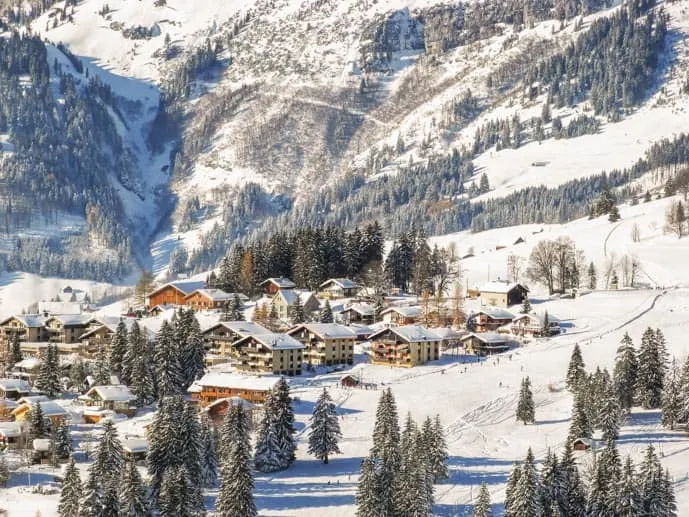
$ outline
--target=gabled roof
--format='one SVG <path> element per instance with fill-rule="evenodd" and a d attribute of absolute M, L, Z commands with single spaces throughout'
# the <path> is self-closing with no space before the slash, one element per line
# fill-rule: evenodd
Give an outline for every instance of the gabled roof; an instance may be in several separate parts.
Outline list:
<path fill-rule="evenodd" d="M 517 321 L 523 319 L 528 319 L 531 321 L 540 325 L 545 325 L 545 313 L 530 313 L 528 314 L 520 314 L 512 321 Z M 561 321 L 557 316 L 548 313 L 548 320 L 550 324 L 557 323 Z"/>
<path fill-rule="evenodd" d="M 423 312 L 420 307 L 404 306 L 392 306 L 380 312 L 381 317 L 382 316 L 389 313 L 394 312 L 404 317 L 410 318 L 422 316 Z"/>
<path fill-rule="evenodd" d="M 215 302 L 219 302 L 232 300 L 234 297 L 234 293 L 228 293 L 220 289 L 213 289 L 206 288 L 202 289 L 197 289 L 185 296 L 186 299 L 197 293 Z"/>
<path fill-rule="evenodd" d="M 136 398 L 127 386 L 121 385 L 109 385 L 107 386 L 94 386 L 86 393 L 86 397 L 92 398 L 94 394 L 98 394 L 103 401 L 124 402 L 128 402 Z"/>
<path fill-rule="evenodd" d="M 266 284 L 271 283 L 275 285 L 280 289 L 292 289 L 296 287 L 296 284 L 289 279 L 284 277 L 272 277 L 263 281 L 259 286 L 263 286 Z"/>
<path fill-rule="evenodd" d="M 460 341 L 464 341 L 472 337 L 474 337 L 479 340 L 487 344 L 506 344 L 508 340 L 505 336 L 495 332 L 486 332 L 484 333 L 471 333 L 461 338 Z"/>
<path fill-rule="evenodd" d="M 148 443 L 146 439 L 138 438 L 129 438 L 121 440 L 122 447 L 124 451 L 131 454 L 136 453 L 144 453 L 148 452 L 149 448 Z"/>
<path fill-rule="evenodd" d="M 350 311 L 355 312 L 363 316 L 370 316 L 374 315 L 375 311 L 374 307 L 372 305 L 363 303 L 355 303 L 339 312 L 342 313 Z"/>
<path fill-rule="evenodd" d="M 229 406 L 234 406 L 241 405 L 245 409 L 250 409 L 254 407 L 254 404 L 240 397 L 236 396 L 234 397 L 230 397 L 222 398 L 218 399 L 211 403 L 206 406 L 205 411 L 210 412 L 215 408 L 219 406 L 223 406 L 227 404 Z"/>
<path fill-rule="evenodd" d="M 287 306 L 293 306 L 296 301 L 298 295 L 303 306 L 309 299 L 313 297 L 313 293 L 309 291 L 299 291 L 291 289 L 285 290 L 281 289 L 275 294 L 274 301 L 277 297 L 281 297 L 284 301 Z"/>
<path fill-rule="evenodd" d="M 56 320 L 60 322 L 65 326 L 79 326 L 86 325 L 89 320 L 91 319 L 91 315 L 81 314 L 68 314 L 66 315 L 53 315 L 46 319 L 45 323 L 48 324 L 51 320 Z"/>
<path fill-rule="evenodd" d="M 335 284 L 343 289 L 353 289 L 359 286 L 355 282 L 347 278 L 331 278 L 322 283 L 319 287 L 320 290 L 326 287 L 331 284 Z"/>
<path fill-rule="evenodd" d="M 20 379 L 0 379 L 0 387 L 5 391 L 14 391 L 30 393 L 31 389 L 31 385 L 27 381 Z"/>
<path fill-rule="evenodd" d="M 9 438 L 15 438 L 23 435 L 28 428 L 28 423 L 21 421 L 13 421 L 11 422 L 0 422 L 0 435 Z"/>
<path fill-rule="evenodd" d="M 30 357 L 18 362 L 14 365 L 13 370 L 20 368 L 29 369 L 33 369 L 39 367 L 42 362 L 39 358 L 34 357 Z"/>
<path fill-rule="evenodd" d="M 152 292 L 148 296 L 152 296 L 156 294 L 162 290 L 168 287 L 172 287 L 179 291 L 185 295 L 187 295 L 198 289 L 202 289 L 206 288 L 206 282 L 204 281 L 180 280 L 182 281 L 176 281 L 165 284 Z"/>
<path fill-rule="evenodd" d="M 40 403 L 41 409 L 45 417 L 68 416 L 68 412 L 61 406 L 54 401 L 50 400 L 41 400 L 43 401 L 26 402 L 22 403 L 16 408 L 12 412 L 13 415 L 19 414 L 28 408 L 30 410 L 36 407 L 37 404 Z"/>
<path fill-rule="evenodd" d="M 73 302 L 67 301 L 62 301 L 58 302 L 54 301 L 40 301 L 38 304 L 38 309 L 40 313 L 59 314 L 82 314 L 82 303 L 77 301 Z"/>
<path fill-rule="evenodd" d="M 522 284 L 518 283 L 511 283 L 500 281 L 494 281 L 483 285 L 480 289 L 480 293 L 499 293 L 504 294 L 508 293 L 517 287 L 520 287 L 528 291 L 528 288 Z"/>
<path fill-rule="evenodd" d="M 257 323 L 244 321 L 221 321 L 210 327 L 202 332 L 205 334 L 221 326 L 237 334 L 242 337 L 253 335 L 270 334 L 269 330 Z"/>
<path fill-rule="evenodd" d="M 268 391 L 274 388 L 274 387 L 280 379 L 280 376 L 270 375 L 261 376 L 257 375 L 248 375 L 231 372 L 216 372 L 205 374 L 202 378 L 193 384 L 203 387 L 217 387 L 264 391 Z"/>
<path fill-rule="evenodd" d="M 407 326 L 391 327 L 386 327 L 376 332 L 369 337 L 370 340 L 374 340 L 378 336 L 388 331 L 390 331 L 396 334 L 402 339 L 407 342 L 416 342 L 439 341 L 441 338 L 431 330 L 423 326 L 411 325 L 405 325 Z"/>
<path fill-rule="evenodd" d="M 254 339 L 262 344 L 271 350 L 278 350 L 301 349 L 305 348 L 304 344 L 303 344 L 291 336 L 286 334 L 272 333 L 268 333 L 262 334 L 248 336 L 236 341 L 232 346 L 235 346 L 249 339 Z"/>
<path fill-rule="evenodd" d="M 341 339 L 356 338 L 357 334 L 350 328 L 346 326 L 334 323 L 306 323 L 295 326 L 287 332 L 290 335 L 304 328 L 305 328 L 310 332 L 324 339 Z"/>
<path fill-rule="evenodd" d="M 46 318 L 40 315 L 34 314 L 30 315 L 17 315 L 11 316 L 0 322 L 0 326 L 6 325 L 10 320 L 15 319 L 19 321 L 25 326 L 29 328 L 39 328 L 45 326 Z"/>
<path fill-rule="evenodd" d="M 474 314 L 484 314 L 494 319 L 514 319 L 515 317 L 513 313 L 504 309 L 496 307 L 489 306 L 479 310 Z"/>

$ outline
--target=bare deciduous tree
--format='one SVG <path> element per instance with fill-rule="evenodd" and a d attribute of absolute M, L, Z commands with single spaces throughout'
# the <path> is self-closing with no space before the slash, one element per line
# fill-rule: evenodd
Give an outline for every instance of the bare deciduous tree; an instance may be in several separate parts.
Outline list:
<path fill-rule="evenodd" d="M 640 242 L 640 230 L 639 226 L 637 222 L 634 222 L 634 223 L 631 230 L 631 238 L 634 243 L 636 243 Z"/>
<path fill-rule="evenodd" d="M 519 282 L 521 278 L 523 267 L 524 260 L 521 256 L 511 253 L 507 258 L 507 267 L 508 277 L 511 282 Z"/>

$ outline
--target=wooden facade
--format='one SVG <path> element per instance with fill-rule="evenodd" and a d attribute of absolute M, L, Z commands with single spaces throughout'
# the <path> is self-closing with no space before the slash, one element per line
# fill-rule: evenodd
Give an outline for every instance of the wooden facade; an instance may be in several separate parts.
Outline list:
<path fill-rule="evenodd" d="M 335 324 L 302 324 L 286 332 L 305 345 L 304 362 L 312 366 L 344 364 L 353 364 L 354 356 L 354 345 L 356 341 L 356 334 L 346 326 Z"/>
<path fill-rule="evenodd" d="M 440 338 L 431 331 L 423 327 L 413 326 L 397 327 L 384 329 L 370 336 L 371 343 L 372 361 L 375 364 L 405 367 L 413 367 L 434 360 L 438 360 L 440 356 Z"/>
<path fill-rule="evenodd" d="M 301 375 L 303 366 L 303 355 L 304 345 L 290 336 L 283 334 L 265 334 L 256 336 L 248 336 L 235 342 L 232 346 L 233 365 L 240 371 L 255 373 L 269 373 L 288 376 Z"/>

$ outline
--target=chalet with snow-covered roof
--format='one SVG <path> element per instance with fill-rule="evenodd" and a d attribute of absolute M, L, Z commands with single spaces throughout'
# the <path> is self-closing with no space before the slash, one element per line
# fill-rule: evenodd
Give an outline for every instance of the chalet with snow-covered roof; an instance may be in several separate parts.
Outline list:
<path fill-rule="evenodd" d="M 155 290 L 147 297 L 146 306 L 150 308 L 160 305 L 172 305 L 174 306 L 185 305 L 185 298 L 190 294 L 197 290 L 206 288 L 206 281 L 201 281 L 181 280 L 179 281 L 171 282 L 162 286 Z"/>
<path fill-rule="evenodd" d="M 53 343 L 79 343 L 81 337 L 86 331 L 89 321 L 92 317 L 85 315 L 58 315 L 52 316 L 46 319 L 45 324 L 48 334 L 48 340 Z"/>
<path fill-rule="evenodd" d="M 135 321 L 138 324 L 142 335 L 151 343 L 155 338 L 155 333 L 148 329 L 145 325 L 145 320 L 138 320 L 135 318 L 124 318 L 112 316 L 93 318 L 89 323 L 87 330 L 81 337 L 81 354 L 87 357 L 93 357 L 103 345 L 108 351 L 113 337 L 116 332 L 120 322 L 124 323 L 128 334 L 131 330 Z"/>
<path fill-rule="evenodd" d="M 85 405 L 90 408 L 104 410 L 109 410 L 131 417 L 135 415 L 136 409 L 133 405 L 136 397 L 127 386 L 121 385 L 109 385 L 105 386 L 94 386 L 84 395 L 80 396 L 79 399 Z M 102 418 L 98 418 L 88 423 L 95 423 Z M 88 422 L 87 411 L 83 414 Z"/>
<path fill-rule="evenodd" d="M 332 278 L 322 283 L 318 289 L 319 296 L 330 299 L 334 299 L 351 297 L 357 294 L 359 287 L 354 281 L 346 278 Z"/>
<path fill-rule="evenodd" d="M 149 448 L 147 440 L 143 438 L 126 438 L 121 440 L 122 447 L 125 459 L 133 461 L 138 464 L 145 462 Z"/>
<path fill-rule="evenodd" d="M 305 345 L 304 362 L 313 366 L 343 364 L 353 364 L 354 356 L 354 345 L 357 339 L 357 335 L 350 327 L 333 323 L 308 323 L 298 325 L 286 332 Z"/>
<path fill-rule="evenodd" d="M 84 308 L 81 302 L 59 301 L 40 301 L 38 304 L 38 312 L 46 317 L 55 314 L 82 314 Z"/>
<path fill-rule="evenodd" d="M 223 362 L 227 362 L 233 356 L 232 349 L 232 344 L 238 340 L 251 335 L 262 335 L 269 334 L 270 331 L 257 323 L 244 321 L 221 321 L 203 331 L 202 334 L 205 340 L 208 354 L 224 360 Z"/>
<path fill-rule="evenodd" d="M 262 288 L 265 295 L 274 296 L 278 291 L 283 290 L 290 290 L 296 288 L 296 284 L 289 279 L 282 277 L 278 277 L 274 278 L 269 278 L 262 282 L 259 286 Z"/>
<path fill-rule="evenodd" d="M 36 357 L 28 357 L 30 358 L 25 358 L 15 364 L 10 372 L 10 376 L 14 378 L 24 379 L 31 383 L 37 378 L 40 368 L 42 362 L 40 358 Z"/>
<path fill-rule="evenodd" d="M 413 367 L 434 360 L 438 360 L 440 356 L 440 337 L 431 330 L 422 326 L 408 325 L 410 326 L 389 327 L 376 332 L 370 336 L 372 357 L 372 363 L 392 366 Z"/>
<path fill-rule="evenodd" d="M 237 369 L 244 372 L 259 373 L 270 373 L 278 375 L 302 375 L 304 344 L 286 334 L 266 333 L 268 334 L 251 335 L 236 341 L 232 346 L 232 362 Z"/>
<path fill-rule="evenodd" d="M 366 325 L 374 323 L 375 315 L 375 310 L 372 305 L 364 303 L 355 303 L 348 307 L 338 313 L 339 319 L 346 324 L 354 323 Z"/>
<path fill-rule="evenodd" d="M 27 442 L 28 428 L 28 423 L 23 421 L 11 421 L 6 422 L 0 422 L 0 451 L 13 450 L 23 448 L 25 443 Z"/>
<path fill-rule="evenodd" d="M 0 379 L 0 398 L 13 400 L 17 400 L 23 397 L 28 396 L 31 392 L 31 385 L 26 381 L 22 379 Z"/>
<path fill-rule="evenodd" d="M 222 290 L 206 288 L 207 289 L 198 289 L 188 295 L 184 299 L 184 304 L 196 310 L 205 310 L 220 309 L 232 301 L 234 297 L 234 293 L 228 293 Z"/>
<path fill-rule="evenodd" d="M 49 423 L 52 429 L 56 429 L 61 423 L 69 417 L 69 413 L 61 406 L 54 401 L 50 400 L 45 396 L 40 395 L 38 396 L 30 396 L 24 397 L 18 400 L 18 406 L 11 413 L 15 421 L 26 421 L 30 411 L 40 404 L 45 420 Z"/>
<path fill-rule="evenodd" d="M 507 351 L 511 346 L 511 342 L 505 335 L 493 332 L 473 333 L 473 331 L 459 340 L 464 346 L 466 352 L 472 354 L 482 356 L 490 355 Z"/>
<path fill-rule="evenodd" d="M 504 309 L 497 307 L 486 307 L 469 316 L 467 323 L 467 327 L 473 331 L 478 332 L 494 331 L 503 326 L 512 322 L 514 318 L 514 314 Z"/>
<path fill-rule="evenodd" d="M 558 335 L 562 332 L 560 319 L 553 315 L 548 314 L 547 323 L 545 313 L 535 314 L 537 313 L 531 313 L 527 314 L 521 314 L 512 321 L 510 328 L 512 334 L 525 337 L 548 337 Z"/>
<path fill-rule="evenodd" d="M 423 318 L 423 312 L 420 307 L 404 306 L 392 306 L 380 312 L 380 318 L 384 323 L 398 325 L 412 325 L 419 321 Z"/>
<path fill-rule="evenodd" d="M 282 320 L 286 320 L 290 319 L 292 310 L 298 297 L 303 308 L 305 314 L 310 314 L 320 309 L 320 304 L 312 292 L 306 291 L 300 291 L 293 289 L 280 289 L 271 300 L 271 304 L 275 309 L 278 318 Z"/>
<path fill-rule="evenodd" d="M 20 349 L 24 358 L 43 358 L 47 352 L 48 346 L 55 346 L 58 356 L 69 356 L 75 354 L 79 354 L 81 351 L 81 343 L 62 343 L 40 342 L 20 342 Z"/>
<path fill-rule="evenodd" d="M 266 396 L 276 385 L 281 377 L 273 375 L 249 375 L 233 372 L 215 372 L 205 374 L 201 379 L 195 382 L 189 390 L 193 400 L 197 401 L 204 407 L 219 400 L 237 397 L 252 403 L 261 404 L 265 401 Z"/>
<path fill-rule="evenodd" d="M 513 305 L 521 304 L 528 295 L 529 291 L 527 287 L 519 283 L 511 283 L 499 281 L 494 281 L 484 285 L 480 290 L 481 303 L 484 305 L 507 308 Z"/>
<path fill-rule="evenodd" d="M 9 344 L 12 335 L 17 335 L 20 341 L 26 341 L 35 342 L 47 340 L 48 334 L 45 328 L 46 317 L 35 314 L 33 315 L 16 315 L 7 318 L 0 323 L 1 334 L 3 349 Z"/>

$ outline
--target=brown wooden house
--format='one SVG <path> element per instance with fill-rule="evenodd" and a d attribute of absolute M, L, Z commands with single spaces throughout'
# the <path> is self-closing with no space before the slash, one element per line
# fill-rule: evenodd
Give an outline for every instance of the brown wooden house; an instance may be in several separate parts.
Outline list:
<path fill-rule="evenodd" d="M 164 285 L 152 292 L 147 298 L 146 306 L 150 308 L 160 305 L 185 305 L 185 298 L 190 294 L 198 289 L 205 289 L 206 285 L 205 281 L 192 281 L 186 280 L 172 282 Z"/>
<path fill-rule="evenodd" d="M 197 401 L 204 407 L 218 400 L 237 397 L 252 403 L 261 404 L 265 401 L 266 396 L 275 386 L 279 380 L 280 376 L 268 375 L 264 376 L 240 374 L 233 372 L 213 372 L 205 375 L 193 384 L 189 389 L 193 400 Z"/>
<path fill-rule="evenodd" d="M 413 367 L 434 360 L 438 360 L 440 356 L 440 345 L 441 339 L 431 330 L 421 326 L 409 326 L 391 327 L 380 330 L 370 336 L 371 345 L 372 363 L 392 366 Z"/>
<path fill-rule="evenodd" d="M 278 291 L 283 290 L 288 290 L 296 288 L 296 284 L 287 278 L 281 277 L 275 278 L 269 278 L 262 282 L 259 286 L 262 288 L 265 295 L 274 296 Z"/>

